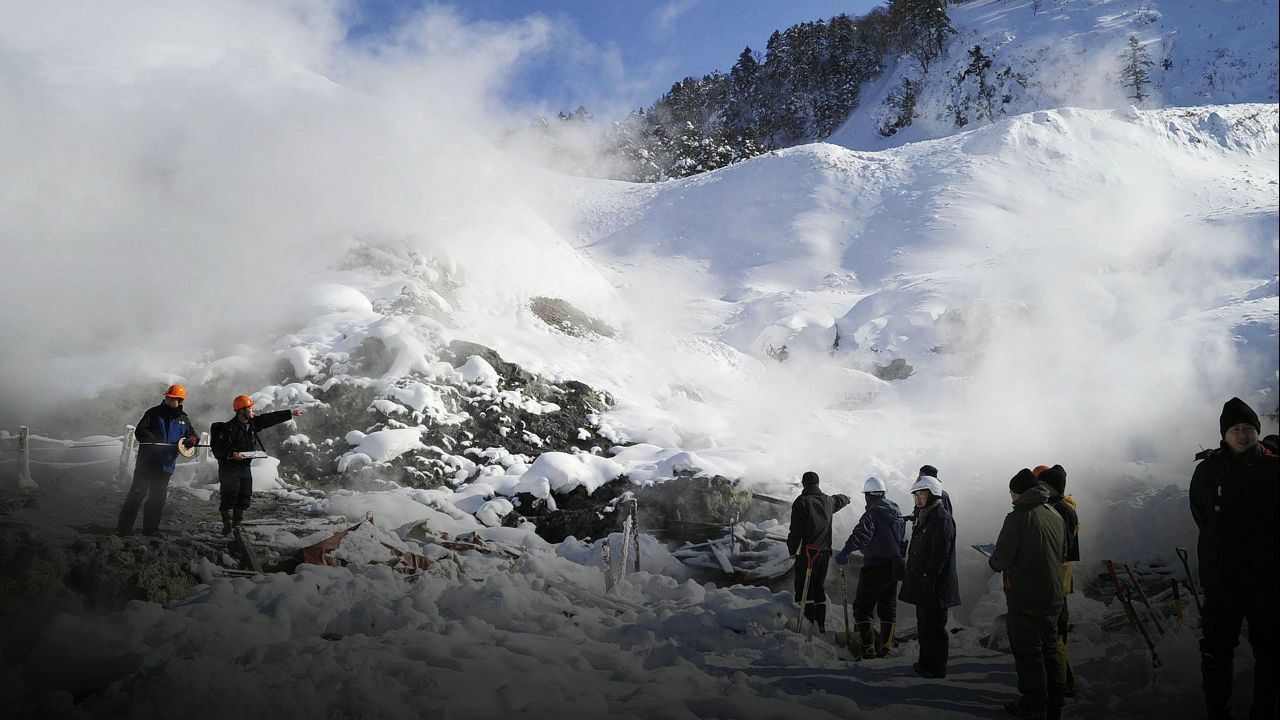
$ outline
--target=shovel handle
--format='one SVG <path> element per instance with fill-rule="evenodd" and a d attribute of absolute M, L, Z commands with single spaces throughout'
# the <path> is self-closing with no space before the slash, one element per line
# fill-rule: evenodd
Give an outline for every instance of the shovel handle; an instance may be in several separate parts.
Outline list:
<path fill-rule="evenodd" d="M 804 549 L 805 551 L 807 565 L 810 569 L 814 566 L 816 559 L 822 548 L 820 545 L 814 544 L 806 544 Z"/>

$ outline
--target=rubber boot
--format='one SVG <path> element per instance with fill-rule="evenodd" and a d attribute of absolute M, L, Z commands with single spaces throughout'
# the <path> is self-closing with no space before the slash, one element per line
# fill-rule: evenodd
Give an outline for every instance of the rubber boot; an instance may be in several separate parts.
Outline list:
<path fill-rule="evenodd" d="M 224 509 L 220 511 L 222 522 L 221 535 L 227 536 L 231 535 L 233 522 L 232 513 L 231 509 Z"/>
<path fill-rule="evenodd" d="M 880 629 L 879 643 L 876 654 L 877 658 L 883 658 L 889 656 L 893 649 L 894 637 L 894 633 L 896 629 L 896 623 L 892 622 L 881 622 Z"/>
<path fill-rule="evenodd" d="M 859 645 L 863 657 L 870 658 L 876 656 L 876 640 L 871 620 L 857 622 L 856 626 L 858 637 L 857 641 Z"/>
<path fill-rule="evenodd" d="M 238 508 L 233 510 L 232 521 L 232 526 L 233 530 L 237 530 L 240 528 L 243 518 L 244 510 Z"/>

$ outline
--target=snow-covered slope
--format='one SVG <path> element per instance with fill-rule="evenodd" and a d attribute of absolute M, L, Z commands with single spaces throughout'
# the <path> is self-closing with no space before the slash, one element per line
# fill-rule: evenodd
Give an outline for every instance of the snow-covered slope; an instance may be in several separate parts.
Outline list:
<path fill-rule="evenodd" d="M 1131 36 L 1136 38 L 1153 64 L 1146 68 L 1152 82 L 1143 87 L 1144 107 L 1179 106 L 1278 101 L 1280 11 L 1274 2 L 1256 0 L 975 0 L 947 7 L 955 30 L 941 56 L 924 68 L 913 56 L 900 57 L 880 79 L 862 91 L 860 107 L 827 141 L 852 148 L 872 150 L 948 135 L 966 126 L 981 125 L 1012 115 L 1062 107 L 1111 108 L 1134 102 L 1121 83 L 1122 57 Z M 882 131 L 902 114 L 886 102 L 891 94 L 900 93 L 904 79 L 920 86 L 911 125 L 887 137 Z M 967 72 L 975 45 L 991 63 L 984 78 Z"/>
<path fill-rule="evenodd" d="M 1213 3 L 1222 13 L 1117 1 L 1045 6 L 976 2 L 953 7 L 961 33 L 939 76 L 978 31 L 995 47 L 1016 12 L 1036 31 L 1007 40 L 998 57 L 1046 67 L 995 123 L 914 125 L 874 151 L 822 144 L 791 148 L 695 178 L 649 186 L 549 176 L 503 158 L 453 116 L 444 123 L 375 78 L 401 71 L 408 88 L 455 93 L 453 55 L 427 73 L 400 57 L 329 57 L 326 17 L 314 18 L 324 42 L 264 5 L 255 44 L 206 37 L 184 18 L 147 18 L 196 35 L 134 39 L 142 64 L 47 52 L 17 17 L 0 24 L 5 133 L 22 143 L 0 143 L 6 305 L 30 312 L 4 315 L 4 409 L 71 398 L 77 421 L 112 435 L 168 381 L 188 382 L 199 424 L 224 417 L 230 396 L 250 391 L 264 408 L 305 404 L 280 471 L 339 475 L 355 486 L 334 492 L 275 490 L 311 514 L 432 522 L 510 546 L 498 554 L 436 544 L 437 572 L 408 583 L 382 569 L 323 569 L 245 579 L 213 577 L 171 609 L 140 603 L 100 617 L 57 616 L 17 662 L 0 666 L 0 687 L 34 716 L 228 714 L 265 704 L 285 716 L 546 716 L 572 706 L 584 716 L 696 717 L 985 716 L 1010 695 L 1010 659 L 977 645 L 1003 599 L 980 555 L 962 550 L 955 678 L 921 685 L 909 674 L 912 645 L 888 662 L 851 671 L 827 642 L 805 643 L 783 628 L 789 599 L 762 588 L 708 588 L 685 582 L 669 552 L 646 537 L 644 571 L 605 593 L 599 540 L 548 545 L 523 527 L 494 528 L 515 494 L 597 487 L 621 472 L 644 484 L 686 473 L 720 474 L 775 493 L 791 493 L 802 470 L 818 470 L 828 491 L 854 494 L 874 472 L 903 507 L 915 467 L 936 464 L 955 502 L 962 544 L 990 541 L 1007 506 L 1006 479 L 1020 467 L 1062 462 L 1084 519 L 1085 576 L 1105 557 L 1163 560 L 1195 540 L 1182 493 L 1197 445 L 1215 442 L 1220 403 L 1237 394 L 1265 414 L 1277 403 L 1279 117 L 1273 73 L 1247 71 L 1274 36 L 1274 3 Z M 1197 703 L 1194 639 L 1182 632 L 1162 641 L 1169 668 L 1149 683 L 1146 655 L 1098 602 L 1076 595 L 1082 716 L 1173 716 Z M 1185 107 L 1144 109 L 1070 85 L 1088 70 L 1050 37 L 1109 47 L 1157 10 L 1181 32 L 1162 91 Z M 427 448 L 443 428 L 518 409 L 526 420 L 553 413 L 570 380 L 607 392 L 614 404 L 562 437 L 585 446 L 547 447 L 525 427 L 489 428 L 533 448 L 528 454 L 473 443 Z M 445 470 L 428 488 L 373 483 L 363 472 L 431 449 Z M 1245 49 L 1220 63 L 1214 45 L 1185 39 L 1196 22 L 1219 38 L 1248 18 Z M 1231 96 L 1205 97 L 1196 77 L 1236 67 Z M 152 25 L 96 16 L 105 27 L 76 37 L 108 36 L 113 21 L 145 36 Z M 839 142 L 868 149 L 866 127 L 855 117 Z M 322 445 L 324 468 L 306 468 L 295 448 Z M 858 501 L 834 523 L 839 536 L 855 522 Z M 479 342 L 520 367 L 497 368 Z M 210 487 L 193 487 L 212 517 Z M 200 89 L 176 104 L 173 87 Z M 921 108 L 945 107 L 940 89 Z M 543 377 L 501 384 L 527 370 Z"/>
<path fill-rule="evenodd" d="M 1274 403 L 1277 111 L 1271 104 L 1151 111 L 1060 110 L 1033 113 L 947 138 L 868 155 L 826 144 L 793 148 L 703 176 L 650 188 L 584 191 L 588 218 L 621 198 L 631 201 L 619 222 L 597 222 L 580 238 L 584 251 L 614 267 L 641 323 L 672 316 L 715 356 L 751 358 L 735 382 L 729 365 L 702 384 L 716 387 L 714 415 L 735 420 L 705 431 L 723 442 L 746 442 L 797 470 L 803 464 L 876 469 L 873 456 L 889 456 L 904 481 L 916 454 L 964 455 L 957 448 L 995 445 L 982 455 L 1040 453 L 1106 462 L 1134 457 L 1158 459 L 1152 448 L 1194 447 L 1216 397 L 1260 390 L 1253 402 Z M 896 359 L 906 360 L 916 375 L 890 386 L 866 375 Z M 1022 429 L 1016 450 L 993 439 L 1014 416 Z M 613 387 L 607 373 L 584 373 L 625 398 L 639 389 Z M 833 427 L 863 443 L 832 443 L 827 434 Z M 638 278 L 662 276 L 661 300 Z M 669 373 L 685 382 L 694 371 L 680 361 Z M 768 350 L 785 346 L 788 362 L 772 362 Z M 1085 399 L 1076 390 L 1082 383 L 1097 390 Z M 797 421 L 778 422 L 764 407 Z"/>

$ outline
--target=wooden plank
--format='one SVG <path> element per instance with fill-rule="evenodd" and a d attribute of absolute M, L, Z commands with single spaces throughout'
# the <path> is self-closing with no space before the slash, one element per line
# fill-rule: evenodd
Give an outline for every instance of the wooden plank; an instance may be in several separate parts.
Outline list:
<path fill-rule="evenodd" d="M 720 566 L 726 574 L 732 575 L 735 571 L 730 561 L 727 552 L 719 543 L 711 545 L 711 549 Z"/>
<path fill-rule="evenodd" d="M 252 543 L 246 530 L 241 526 L 237 526 L 235 533 L 238 542 L 243 555 L 242 564 L 242 568 L 246 569 L 258 574 L 262 573 L 261 565 L 257 557 Z"/>

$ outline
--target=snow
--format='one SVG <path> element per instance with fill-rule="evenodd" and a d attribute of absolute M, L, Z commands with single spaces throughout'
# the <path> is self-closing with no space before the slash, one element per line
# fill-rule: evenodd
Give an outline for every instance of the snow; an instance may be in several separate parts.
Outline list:
<path fill-rule="evenodd" d="M 470 356 L 458 370 L 466 382 L 489 386 L 495 385 L 499 377 L 497 371 L 485 360 L 478 356 Z"/>
<path fill-rule="evenodd" d="M 6 72 L 32 93 L 4 103 L 62 117 L 51 97 L 117 128 L 138 118 L 101 99 L 148 83 L 164 67 L 166 90 L 194 73 L 204 108 L 226 107 L 237 122 L 209 129 L 217 152 L 204 156 L 182 116 L 145 125 L 158 145 L 103 144 L 103 126 L 64 119 L 79 138 L 65 145 L 41 134 L 44 116 L 23 117 L 22 138 L 52 158 L 3 164 L 33 170 L 0 234 L 56 251 L 59 265 L 80 256 L 48 238 L 83 237 L 114 245 L 88 258 L 118 272 L 75 273 L 93 292 L 72 299 L 108 297 L 97 276 L 127 289 L 146 284 L 117 260 L 123 246 L 174 257 L 194 249 L 151 245 L 189 228 L 199 249 L 228 247 L 227 256 L 196 254 L 190 260 L 192 293 L 208 311 L 208 337 L 165 336 L 192 353 L 167 358 L 156 317 L 142 313 L 118 339 L 106 326 L 80 345 L 55 316 L 28 325 L 71 343 L 53 359 L 5 355 L 0 370 L 35 388 L 39 373 L 86 378 L 85 393 L 159 377 L 245 387 L 264 408 L 324 406 L 317 397 L 343 383 L 375 392 L 372 405 L 408 427 L 338 429 L 349 447 L 332 470 L 350 474 L 423 449 L 423 428 L 465 422 L 433 381 L 536 414 L 557 406 L 500 384 L 494 366 L 477 355 L 455 368 L 440 359 L 452 340 L 482 343 L 534 374 L 582 381 L 616 400 L 597 420 L 610 455 L 548 451 L 532 459 L 489 447 L 449 448 L 450 488 L 346 488 L 304 496 L 281 483 L 294 469 L 274 458 L 254 461 L 255 490 L 275 490 L 316 516 L 373 517 L 341 550 L 352 565 L 236 579 L 215 576 L 169 608 L 137 601 L 117 612 L 57 615 L 20 666 L 0 666 L 0 689 L 25 693 L 32 716 L 449 717 L 987 717 L 1013 695 L 1012 659 L 979 643 L 1005 608 L 998 580 L 968 544 L 990 542 L 1007 507 L 1006 479 L 1020 467 L 1062 462 L 1083 518 L 1081 578 L 1097 577 L 1102 559 L 1175 565 L 1174 547 L 1195 547 L 1185 491 L 1195 449 L 1216 440 L 1220 403 L 1237 394 L 1265 414 L 1280 396 L 1280 301 L 1277 297 L 1280 109 L 1276 104 L 1276 3 L 1125 0 L 1029 3 L 980 0 L 949 6 L 959 32 L 930 72 L 917 123 L 887 140 L 874 131 L 886 92 L 918 67 L 904 59 L 864 92 L 862 108 L 828 142 L 789 148 L 705 175 L 649 186 L 514 172 L 485 142 L 429 124 L 374 90 L 315 72 L 306 59 L 329 41 L 277 46 L 265 77 L 241 64 L 245 45 L 220 38 L 139 42 L 137 58 L 82 64 L 39 49 L 32 22 L 0 29 Z M 796 608 L 787 593 L 762 587 L 701 585 L 662 542 L 642 534 L 640 568 L 606 592 L 602 537 L 548 544 L 528 525 L 501 527 L 520 492 L 546 499 L 624 477 L 638 485 L 716 474 L 789 498 L 805 469 L 820 473 L 825 490 L 859 496 L 862 478 L 875 473 L 902 508 L 917 466 L 938 465 L 958 514 L 962 604 L 953 614 L 952 677 L 925 683 L 910 673 L 914 642 L 889 659 L 853 665 L 825 637 L 808 642 L 783 627 Z M 1159 640 L 1159 672 L 1111 604 L 1072 594 L 1078 717 L 1184 717 L 1200 706 L 1194 632 L 1178 626 Z M 948 122 L 949 84 L 974 43 L 1033 80 L 996 121 Z M 1133 106 L 1106 73 L 1131 32 L 1173 65 L 1156 76 L 1157 101 Z M 412 580 L 370 563 L 388 557 L 383 543 L 417 532 L 480 537 L 512 552 L 429 545 L 433 568 Z M 530 314 L 529 300 L 558 297 L 620 329 L 614 338 L 564 336 Z M 213 502 L 202 468 L 184 465 L 173 485 Z M 26 278 L 52 277 L 17 252 L 14 289 L 36 293 Z M 208 184 L 245 188 L 204 208 L 186 206 Z M 253 277 L 252 301 L 218 292 L 235 270 Z M 408 287 L 430 300 L 422 315 L 388 310 Z M 241 145 L 246 119 L 299 136 L 259 135 Z M 118 456 L 119 444 L 65 449 L 95 460 Z M 242 156 L 255 162 L 207 177 L 202 170 Z M 260 101 L 281 96 L 308 112 L 300 117 Z M 857 521 L 856 506 L 835 517 L 838 538 Z M 267 31 L 297 30 L 297 19 L 271 16 Z M 318 436 L 301 417 L 289 445 Z M 314 116 L 331 119 L 317 136 L 301 130 Z M 358 157 L 329 158 L 358 136 Z M 109 165 L 82 167 L 75 159 L 102 156 Z M 37 339 L 24 324 L 11 347 Z"/>
<path fill-rule="evenodd" d="M 578 487 L 584 487 L 590 494 L 600 486 L 615 479 L 624 474 L 624 467 L 613 460 L 585 453 L 573 454 L 552 451 L 541 454 L 522 475 L 516 492 L 532 492 L 521 488 L 536 488 L 535 496 L 543 497 L 542 488 L 558 494 L 566 493 Z"/>
<path fill-rule="evenodd" d="M 354 457 L 358 455 L 365 458 L 365 462 L 384 463 L 408 452 L 425 448 L 421 441 L 421 431 L 418 427 L 380 430 L 366 435 L 354 431 L 346 435 L 347 442 L 354 444 L 355 448 L 342 456 L 346 463 L 354 462 Z"/>

